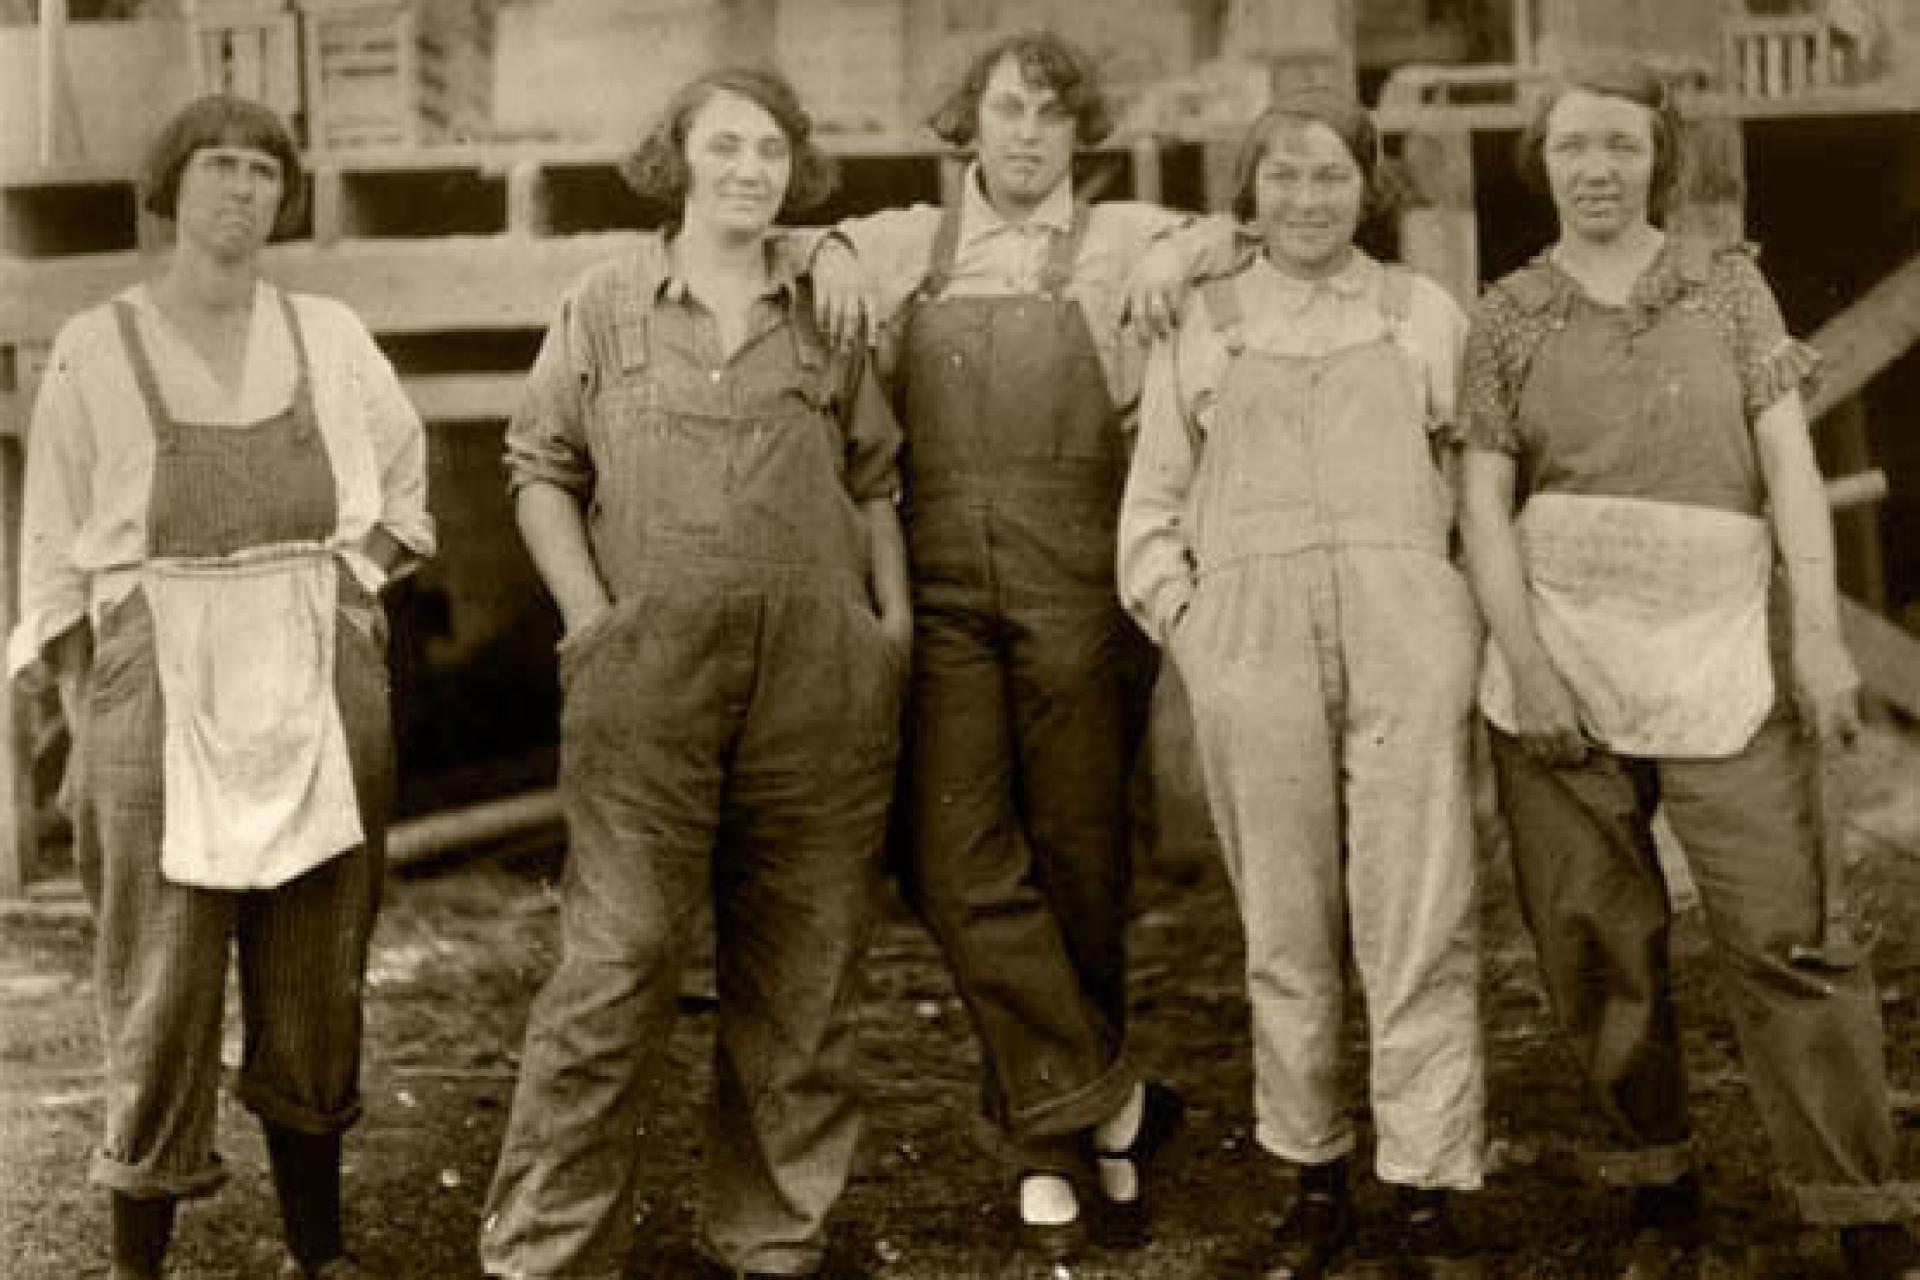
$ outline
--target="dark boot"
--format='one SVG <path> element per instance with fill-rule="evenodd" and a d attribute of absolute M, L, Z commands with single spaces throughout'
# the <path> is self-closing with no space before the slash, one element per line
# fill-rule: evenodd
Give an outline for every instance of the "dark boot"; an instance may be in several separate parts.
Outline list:
<path fill-rule="evenodd" d="M 1479 1250 L 1461 1231 L 1451 1210 L 1452 1198 L 1446 1190 L 1400 1187 L 1397 1193 L 1395 1242 L 1402 1274 L 1415 1280 L 1480 1280 L 1486 1273 Z"/>
<path fill-rule="evenodd" d="M 112 1280 L 159 1280 L 173 1230 L 178 1201 L 173 1197 L 137 1198 L 116 1191 L 111 1198 Z"/>
<path fill-rule="evenodd" d="M 1349 1161 L 1343 1158 L 1323 1164 L 1299 1166 L 1298 1191 L 1286 1216 L 1270 1238 L 1246 1262 L 1245 1270 L 1234 1268 L 1234 1274 L 1251 1274 L 1269 1280 L 1319 1280 L 1330 1272 L 1353 1242 L 1356 1226 L 1350 1183 Z"/>
<path fill-rule="evenodd" d="M 344 1255 L 341 1202 L 342 1139 L 338 1133 L 315 1136 L 268 1123 L 265 1132 L 287 1247 L 296 1263 L 309 1275 L 319 1275 L 325 1267 Z"/>
<path fill-rule="evenodd" d="M 1630 1237 L 1619 1280 L 1693 1280 L 1701 1274 L 1701 1242 L 1702 1198 L 1698 1177 L 1690 1172 L 1673 1183 L 1644 1185 L 1634 1189 L 1629 1216 Z"/>
<path fill-rule="evenodd" d="M 1858 1280 L 1920 1280 L 1920 1250 L 1906 1226 L 1897 1224 L 1872 1224 L 1844 1228 L 1840 1233 L 1841 1246 L 1848 1264 L 1848 1274 Z"/>

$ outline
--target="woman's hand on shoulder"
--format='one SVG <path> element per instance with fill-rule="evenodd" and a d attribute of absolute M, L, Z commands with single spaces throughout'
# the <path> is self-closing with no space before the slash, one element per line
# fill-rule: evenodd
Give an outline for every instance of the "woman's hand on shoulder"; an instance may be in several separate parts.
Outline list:
<path fill-rule="evenodd" d="M 1126 281 L 1122 316 L 1152 341 L 1171 338 L 1177 331 L 1191 286 L 1188 258 L 1169 237 L 1151 243 L 1135 264 Z"/>
<path fill-rule="evenodd" d="M 854 347 L 864 339 L 877 342 L 881 311 L 877 286 L 848 243 L 839 236 L 831 233 L 822 237 L 812 260 L 811 271 L 816 319 L 821 329 L 837 346 Z"/>

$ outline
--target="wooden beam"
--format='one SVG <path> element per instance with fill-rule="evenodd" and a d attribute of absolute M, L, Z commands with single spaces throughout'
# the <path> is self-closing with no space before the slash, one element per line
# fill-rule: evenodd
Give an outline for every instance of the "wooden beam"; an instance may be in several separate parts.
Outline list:
<path fill-rule="evenodd" d="M 1886 586 L 1878 501 L 1833 510 L 1833 522 L 1839 585 L 1843 591 L 1878 612 L 1886 608 Z M 1851 476 L 1867 471 L 1872 465 L 1868 434 L 1868 417 L 1865 403 L 1856 395 L 1829 415 L 1818 442 L 1821 466 L 1828 476 Z"/>
<path fill-rule="evenodd" d="M 1725 244 L 1740 242 L 1745 236 L 1744 144 L 1739 121 L 1726 116 L 1689 119 L 1683 127 L 1674 207 L 1670 212 L 1669 227 L 1677 232 Z"/>
<path fill-rule="evenodd" d="M 32 790 L 32 764 L 24 720 L 24 708 L 16 702 L 11 681 L 0 672 L 0 899 L 18 899 L 24 892 L 28 869 L 35 857 L 36 818 Z M 24 468 L 24 442 L 17 438 L 0 438 L 0 644 L 10 635 L 18 617 L 19 514 Z"/>
<path fill-rule="evenodd" d="M 1914 719 L 1920 719 L 1920 640 L 1878 613 L 1844 596 L 1841 602 L 1841 626 L 1845 643 L 1857 666 L 1866 689 Z"/>
<path fill-rule="evenodd" d="M 1902 356 L 1920 337 L 1920 256 L 1915 257 L 1879 282 L 1863 296 L 1825 324 L 1808 340 L 1826 357 L 1820 378 L 1808 400 L 1808 417 L 1817 421 L 1857 394 L 1888 365 Z"/>

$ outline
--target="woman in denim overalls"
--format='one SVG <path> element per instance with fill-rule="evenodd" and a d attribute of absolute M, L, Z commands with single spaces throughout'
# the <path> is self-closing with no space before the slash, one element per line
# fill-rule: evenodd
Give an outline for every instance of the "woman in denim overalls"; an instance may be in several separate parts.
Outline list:
<path fill-rule="evenodd" d="M 618 1277 L 628 1258 L 649 1082 L 668 1039 L 688 927 L 701 895 L 712 894 L 718 950 L 719 1023 L 696 1265 L 726 1276 L 814 1275 L 824 1266 L 824 1220 L 847 1178 L 861 1123 L 851 1084 L 856 969 L 873 917 L 912 621 L 895 499 L 898 429 L 857 352 L 831 352 L 813 325 L 809 281 L 784 269 L 767 235 L 777 214 L 822 199 L 831 178 L 790 87 L 769 73 L 710 73 L 681 90 L 626 170 L 637 191 L 669 206 L 669 231 L 582 278 L 563 301 L 508 434 L 508 466 L 526 545 L 564 617 L 560 784 L 570 840 L 562 897 L 564 956 L 534 1002 L 506 1140 L 485 1210 L 481 1261 L 499 1277 Z"/>
<path fill-rule="evenodd" d="M 1349 942 L 1366 993 L 1379 1175 L 1399 1189 L 1396 1239 L 1419 1274 L 1478 1275 L 1472 1253 L 1447 1214 L 1448 1191 L 1480 1186 L 1484 1137 L 1473 839 L 1468 789 L 1471 697 L 1480 630 L 1465 581 L 1449 561 L 1452 386 L 1465 317 L 1437 285 L 1371 259 L 1351 243 L 1364 211 L 1376 202 L 1377 135 L 1363 109 L 1331 94 L 1287 97 L 1256 121 L 1241 152 L 1235 212 L 1248 225 L 1231 270 L 1204 282 L 1174 342 L 1156 347 L 1143 398 L 1141 437 L 1121 514 L 1121 597 L 1171 656 L 1190 691 L 1203 777 L 1245 927 L 1255 1058 L 1257 1137 L 1262 1149 L 1293 1168 L 1300 1191 L 1276 1236 L 1254 1250 L 1264 1275 L 1322 1276 L 1355 1233 L 1348 1174 L 1355 1130 L 1338 1105 L 1337 1077 Z"/>
<path fill-rule="evenodd" d="M 227 953 L 237 954 L 245 1031 L 237 1094 L 262 1119 L 288 1243 L 287 1276 L 365 1275 L 345 1254 L 341 1220 L 341 1134 L 359 1115 L 361 984 L 380 891 L 393 772 L 381 584 L 432 547 L 421 426 L 387 363 L 350 311 L 329 300 L 279 291 L 259 280 L 259 253 L 274 229 L 298 218 L 299 157 L 288 131 L 264 106 L 216 96 L 192 103 L 163 129 L 149 156 L 145 204 L 177 231 L 165 273 L 74 319 L 60 334 L 34 416 L 24 522 L 23 620 L 9 656 L 15 674 L 54 667 L 76 744 L 71 773 L 77 863 L 96 913 L 98 982 L 107 1076 L 106 1135 L 90 1173 L 112 1192 L 114 1276 L 128 1280 L 159 1276 L 178 1200 L 212 1193 L 226 1174 L 213 1147 Z"/>

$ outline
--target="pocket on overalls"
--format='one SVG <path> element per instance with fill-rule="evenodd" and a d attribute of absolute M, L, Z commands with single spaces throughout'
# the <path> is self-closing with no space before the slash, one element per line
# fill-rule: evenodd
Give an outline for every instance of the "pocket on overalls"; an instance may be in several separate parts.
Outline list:
<path fill-rule="evenodd" d="M 563 694 L 568 693 L 607 635 L 612 632 L 616 616 L 620 611 L 620 606 L 615 604 L 577 631 L 564 636 L 555 647 L 559 685 Z"/>

